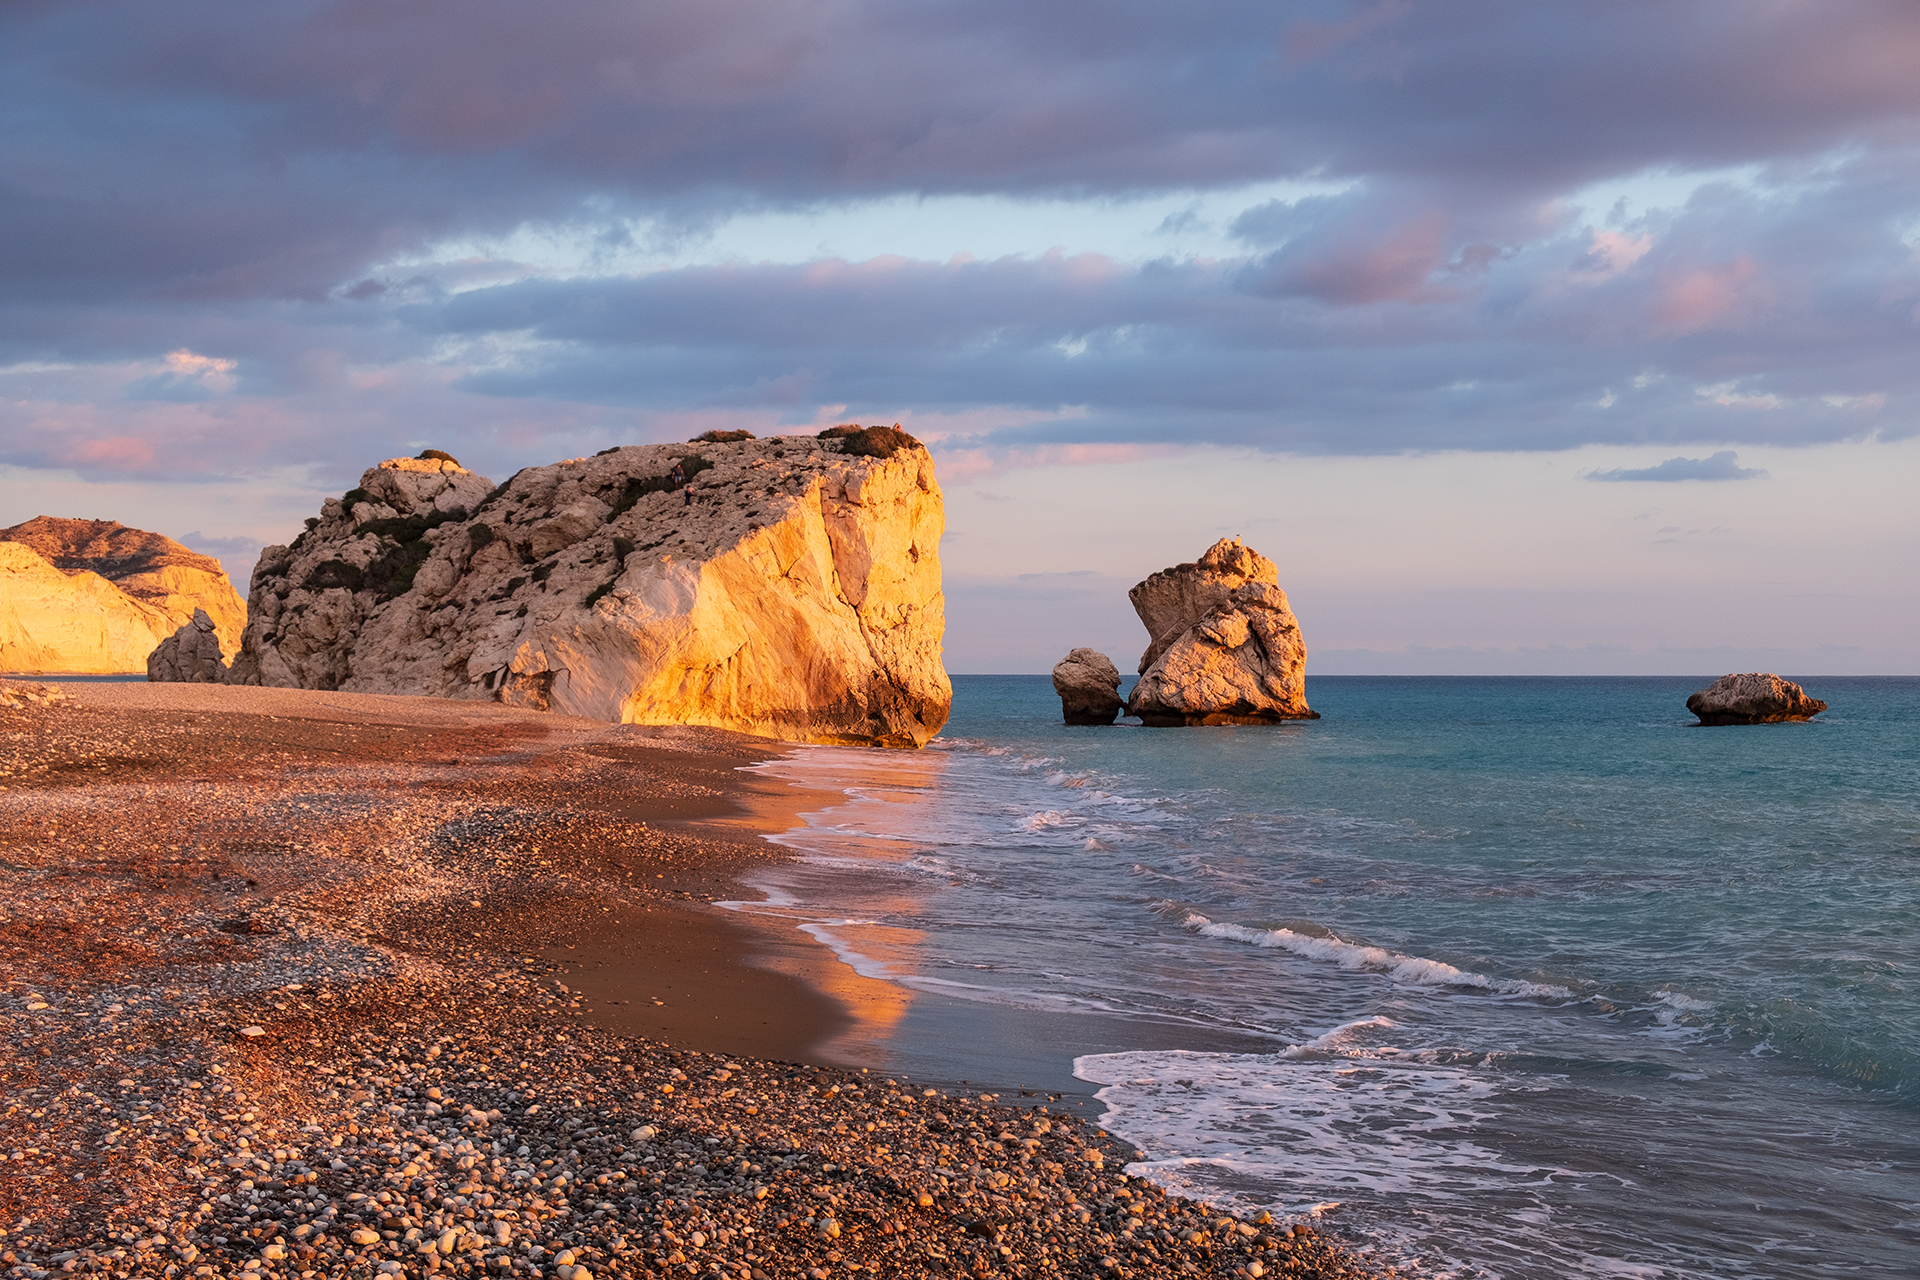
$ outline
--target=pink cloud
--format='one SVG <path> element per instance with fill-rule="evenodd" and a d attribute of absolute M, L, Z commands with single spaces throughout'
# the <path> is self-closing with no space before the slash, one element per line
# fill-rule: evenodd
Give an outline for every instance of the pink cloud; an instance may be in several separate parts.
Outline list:
<path fill-rule="evenodd" d="M 1282 37 L 1282 48 L 1287 65 L 1297 65 L 1312 60 L 1359 39 L 1377 29 L 1410 15 L 1414 7 L 1406 0 L 1384 0 L 1345 22 L 1325 23 L 1303 20 L 1292 25 Z"/>
<path fill-rule="evenodd" d="M 1352 306 L 1391 300 L 1423 300 L 1443 296 L 1429 287 L 1429 277 L 1447 262 L 1446 218 L 1436 211 L 1405 222 L 1377 236 L 1335 239 L 1331 244 L 1311 246 L 1283 271 L 1283 291 L 1316 297 L 1336 305 Z"/>
<path fill-rule="evenodd" d="M 106 438 L 74 441 L 55 451 L 55 458 L 64 463 L 98 470 L 136 472 L 150 469 L 156 457 L 152 442 L 137 437 L 121 436 Z"/>
<path fill-rule="evenodd" d="M 1652 311 L 1653 318 L 1663 329 L 1676 334 L 1690 333 L 1751 318 L 1773 301 L 1757 262 L 1750 256 L 1742 255 L 1725 264 L 1686 271 L 1663 281 L 1655 294 Z"/>
<path fill-rule="evenodd" d="M 1175 456 L 1185 451 L 1185 446 L 1170 444 L 1087 443 L 989 449 L 985 448 L 933 449 L 942 480 L 948 483 L 967 482 L 1011 471 L 1047 467 L 1068 467 L 1126 463 L 1140 460 Z"/>

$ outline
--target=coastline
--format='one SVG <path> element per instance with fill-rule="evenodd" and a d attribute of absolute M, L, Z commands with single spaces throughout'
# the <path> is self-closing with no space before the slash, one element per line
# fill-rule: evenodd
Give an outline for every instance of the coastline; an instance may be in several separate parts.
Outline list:
<path fill-rule="evenodd" d="M 1116 1173 L 1131 1153 L 1082 1120 L 798 1060 L 846 1026 L 849 1010 L 796 973 L 832 963 L 707 905 L 783 853 L 759 837 L 825 797 L 738 771 L 786 747 L 721 731 L 607 725 L 477 703 L 209 686 L 75 683 L 60 702 L 9 709 L 0 725 L 5 844 L 0 1013 L 12 1045 L 0 1142 L 0 1263 L 19 1276 L 76 1268 L 122 1275 L 635 1274 L 720 1268 L 750 1276 L 977 1272 L 1153 1275 L 1284 1265 L 1289 1274 L 1359 1275 L 1358 1264 L 1318 1236 L 1231 1222 Z"/>

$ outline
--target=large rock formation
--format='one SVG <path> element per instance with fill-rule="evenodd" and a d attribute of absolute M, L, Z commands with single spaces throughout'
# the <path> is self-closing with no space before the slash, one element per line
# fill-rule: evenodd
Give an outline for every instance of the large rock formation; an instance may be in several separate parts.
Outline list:
<path fill-rule="evenodd" d="M 1686 702 L 1687 709 L 1697 715 L 1702 725 L 1712 726 L 1803 721 L 1828 709 L 1826 702 L 1808 697 L 1801 686 L 1770 673 L 1736 673 L 1723 676 L 1707 688 L 1692 694 Z"/>
<path fill-rule="evenodd" d="M 228 673 L 214 623 L 204 610 L 196 609 L 192 621 L 161 642 L 147 660 L 147 677 L 150 682 L 190 683 L 223 683 Z"/>
<path fill-rule="evenodd" d="M 165 537 L 111 522 L 42 517 L 0 531 L 0 670 L 86 674 L 142 671 L 153 648 L 203 610 L 230 651 L 238 647 L 246 609 L 217 560 L 195 553 Z"/>
<path fill-rule="evenodd" d="M 1153 639 L 1142 661 L 1142 674 L 1129 699 L 1127 713 L 1152 726 L 1267 723 L 1320 717 L 1308 707 L 1304 692 L 1305 641 L 1271 562 L 1234 539 L 1217 542 L 1199 561 L 1158 572 L 1133 588 L 1129 595 Z"/>
<path fill-rule="evenodd" d="M 945 616 L 937 548 L 945 517 L 930 455 L 904 432 L 842 430 L 838 436 L 706 441 L 692 446 L 636 446 L 522 471 L 498 487 L 442 456 L 387 461 L 365 473 L 359 488 L 329 501 L 292 546 L 266 548 L 255 571 L 248 627 L 230 679 L 233 683 L 479 698 L 622 722 L 702 724 L 801 741 L 917 746 L 937 732 L 949 713 L 952 689 L 939 659 Z M 691 480 L 676 489 L 675 463 Z"/>
<path fill-rule="evenodd" d="M 1106 655 L 1082 646 L 1071 651 L 1052 671 L 1052 682 L 1057 694 L 1061 697 L 1064 722 L 1070 725 L 1106 725 L 1116 721 L 1123 704 L 1117 693 L 1121 677 L 1113 662 Z"/>

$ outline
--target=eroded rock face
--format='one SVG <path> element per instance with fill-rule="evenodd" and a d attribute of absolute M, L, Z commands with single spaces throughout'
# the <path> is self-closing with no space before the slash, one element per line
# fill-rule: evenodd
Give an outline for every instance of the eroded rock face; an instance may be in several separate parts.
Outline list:
<path fill-rule="evenodd" d="M 1712 726 L 1803 721 L 1826 710 L 1828 703 L 1808 697 L 1802 687 L 1771 673 L 1736 673 L 1723 676 L 1707 688 L 1692 694 L 1686 702 L 1687 709 L 1698 716 L 1702 724 Z"/>
<path fill-rule="evenodd" d="M 1320 718 L 1307 705 L 1304 692 L 1305 645 L 1284 591 L 1273 585 L 1250 581 L 1234 591 L 1171 644 L 1135 685 L 1127 712 L 1151 726 L 1275 723 L 1283 720 Z"/>
<path fill-rule="evenodd" d="M 1064 722 L 1071 725 L 1105 725 L 1115 722 L 1123 705 L 1118 695 L 1121 676 L 1113 663 L 1105 654 L 1082 646 L 1071 651 L 1052 671 L 1053 686 L 1061 698 Z"/>
<path fill-rule="evenodd" d="M 1232 538 L 1215 543 L 1198 561 L 1157 572 L 1131 590 L 1129 596 L 1153 640 L 1142 660 L 1142 675 L 1128 700 L 1127 713 L 1155 726 L 1278 722 L 1291 719 L 1318 719 L 1304 698 L 1305 644 L 1272 561 Z"/>
<path fill-rule="evenodd" d="M 1180 564 L 1155 573 L 1131 589 L 1128 595 L 1151 638 L 1137 669 L 1143 675 L 1179 637 L 1211 610 L 1223 604 L 1234 590 L 1249 583 L 1277 585 L 1278 576 L 1276 564 L 1234 538 L 1217 541 L 1197 562 Z"/>
<path fill-rule="evenodd" d="M 224 683 L 228 673 L 214 623 L 204 610 L 196 608 L 192 621 L 161 642 L 147 659 L 147 677 L 150 682 L 190 683 Z"/>
<path fill-rule="evenodd" d="M 195 553 L 165 537 L 112 522 L 42 517 L 0 531 L 0 670 L 88 674 L 142 671 L 153 648 L 203 610 L 230 649 L 238 647 L 246 609 L 217 560 Z"/>
<path fill-rule="evenodd" d="M 945 517 L 930 455 L 910 441 L 882 457 L 845 453 L 842 441 L 802 437 L 630 447 L 521 472 L 500 487 L 445 460 L 396 459 L 369 470 L 347 499 L 331 499 L 292 546 L 266 548 L 255 572 L 249 625 L 231 679 L 238 683 L 480 698 L 615 721 L 711 725 L 800 741 L 919 746 L 945 724 L 952 690 L 940 661 L 944 606 L 937 549 Z M 668 480 L 677 461 L 688 475 L 692 502 Z"/>

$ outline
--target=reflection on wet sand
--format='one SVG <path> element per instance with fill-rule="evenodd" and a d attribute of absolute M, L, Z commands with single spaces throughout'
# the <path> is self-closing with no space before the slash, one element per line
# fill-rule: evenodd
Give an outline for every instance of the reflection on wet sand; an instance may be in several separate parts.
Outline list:
<path fill-rule="evenodd" d="M 829 801 L 826 805 L 798 814 L 804 824 L 775 839 L 800 853 L 796 861 L 752 873 L 746 882 L 767 895 L 766 901 L 722 904 L 766 923 L 782 922 L 826 947 L 777 945 L 761 959 L 766 967 L 797 977 L 843 1003 L 852 1020 L 844 1031 L 816 1049 L 818 1056 L 855 1065 L 882 1065 L 888 1056 L 884 1047 L 906 1015 L 916 993 L 905 982 L 921 973 L 925 935 L 921 929 L 883 922 L 920 919 L 938 883 L 927 876 L 901 873 L 917 848 L 884 833 L 925 826 L 911 809 L 929 804 L 948 760 L 939 753 L 808 746 L 750 771 Z M 858 916 L 830 912 L 824 904 L 860 903 Z"/>

